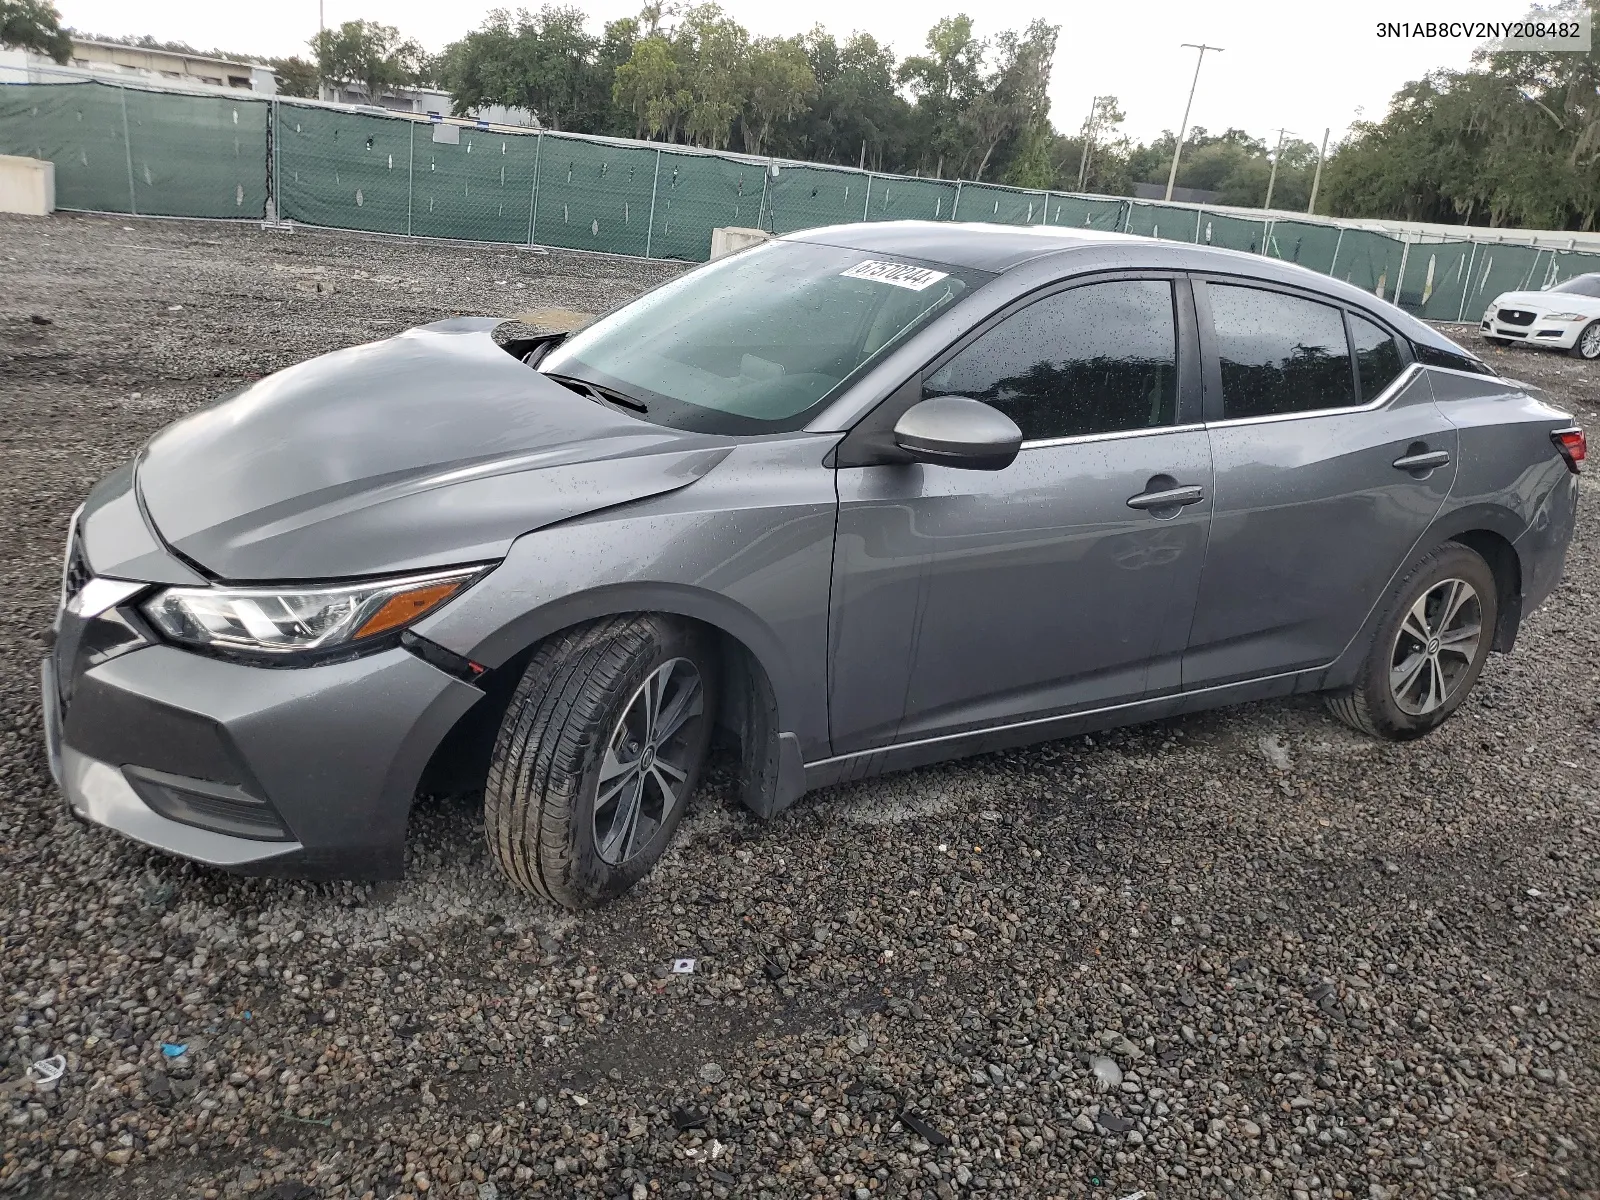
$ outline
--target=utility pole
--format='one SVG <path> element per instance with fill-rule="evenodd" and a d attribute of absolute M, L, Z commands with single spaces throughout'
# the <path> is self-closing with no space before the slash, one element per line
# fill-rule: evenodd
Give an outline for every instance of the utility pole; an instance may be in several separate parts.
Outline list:
<path fill-rule="evenodd" d="M 1182 44 L 1182 48 L 1194 48 L 1198 51 L 1196 68 L 1182 122 L 1176 141 L 1165 194 L 1165 201 L 1171 201 L 1179 164 L 1182 145 L 1204 55 L 1208 50 L 1222 52 L 1224 48 L 1211 46 L 1204 44 L 1187 44 Z"/>
<path fill-rule="evenodd" d="M 1263 206 L 1264 210 L 1270 210 L 1275 183 L 1284 137 L 1288 130 L 1280 128 L 1276 147 L 1274 151 L 1265 202 Z"/>
<path fill-rule="evenodd" d="M 1077 182 L 1077 188 L 1079 192 L 1083 191 L 1086 184 L 1090 150 L 1095 126 L 1095 119 L 1101 97 L 1095 96 L 1092 100 L 1090 112 L 1084 124 L 1083 131 L 1083 145 L 1080 157 L 1080 165 Z"/>
<path fill-rule="evenodd" d="M 1313 215 L 1320 182 L 1320 178 L 1328 140 L 1331 129 L 1325 128 L 1310 194 L 1307 210 L 1307 215 Z"/>

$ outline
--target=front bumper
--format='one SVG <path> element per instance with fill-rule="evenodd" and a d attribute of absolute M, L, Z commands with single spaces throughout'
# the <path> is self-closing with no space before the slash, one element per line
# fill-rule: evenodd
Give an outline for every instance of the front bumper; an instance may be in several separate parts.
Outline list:
<path fill-rule="evenodd" d="M 432 751 L 483 692 L 398 647 L 355 660 L 301 668 L 263 668 L 217 659 L 155 644 L 82 669 L 49 660 L 41 672 L 47 741 L 53 771 L 75 815 L 156 848 L 216 866 L 247 872 L 319 878 L 396 878 L 403 872 L 405 831 L 412 796 Z M 71 672 L 65 706 L 60 673 Z"/>
<path fill-rule="evenodd" d="M 1486 314 L 1480 323 L 1480 331 L 1486 336 L 1493 337 L 1563 350 L 1572 350 L 1585 323 L 1581 322 L 1555 322 L 1539 317 L 1527 325 L 1513 325 Z"/>

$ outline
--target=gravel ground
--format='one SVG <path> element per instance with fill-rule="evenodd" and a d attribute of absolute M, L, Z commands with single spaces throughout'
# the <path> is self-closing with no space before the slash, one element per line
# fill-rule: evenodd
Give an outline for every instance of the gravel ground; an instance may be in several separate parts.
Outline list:
<path fill-rule="evenodd" d="M 0 219 L 7 285 L 0 297 L 0 565 L 9 601 L 0 611 L 0 1116 L 0 1193 L 58 1197 L 210 1197 L 833 1196 L 1375 1197 L 1600 1196 L 1600 789 L 1600 521 L 1588 482 L 1566 583 L 1443 731 L 1406 747 L 1355 737 L 1310 700 L 1262 704 L 977 759 L 817 793 L 765 826 L 712 786 L 653 876 L 618 904 L 574 918 L 502 887 L 487 866 L 477 811 L 465 800 L 418 804 L 406 881 L 381 887 L 245 881 L 166 858 L 67 820 L 47 774 L 34 691 L 68 514 L 89 486 L 158 427 L 240 380 L 452 312 L 598 311 L 677 268 L 618 259 L 227 226 L 60 216 Z M 1600 371 L 1565 358 L 1484 347 L 1461 332 L 1505 372 L 1538 382 L 1600 428 Z M 60 1053 L 67 1070 L 49 1089 L 25 1081 L 28 1063 Z"/>

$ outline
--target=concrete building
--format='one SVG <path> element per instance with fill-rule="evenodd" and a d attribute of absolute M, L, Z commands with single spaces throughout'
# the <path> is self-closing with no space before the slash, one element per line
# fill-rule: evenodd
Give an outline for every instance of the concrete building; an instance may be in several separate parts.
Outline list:
<path fill-rule="evenodd" d="M 452 114 L 452 97 L 448 92 L 426 87 L 399 87 L 383 93 L 374 100 L 369 98 L 364 87 L 359 83 L 324 84 L 321 89 L 320 100 L 354 106 L 375 107 L 390 111 L 421 115 L 436 113 L 446 117 Z M 541 127 L 537 116 L 527 108 L 487 105 L 468 113 L 468 117 L 498 125 L 511 126 L 536 130 Z"/>
<path fill-rule="evenodd" d="M 71 58 L 67 64 L 59 64 L 45 56 L 22 50 L 0 50 L 0 82 L 60 82 L 73 79 L 96 78 L 182 89 L 248 90 L 265 96 L 277 94 L 277 83 L 272 69 L 264 64 L 235 61 L 197 54 L 74 38 Z"/>

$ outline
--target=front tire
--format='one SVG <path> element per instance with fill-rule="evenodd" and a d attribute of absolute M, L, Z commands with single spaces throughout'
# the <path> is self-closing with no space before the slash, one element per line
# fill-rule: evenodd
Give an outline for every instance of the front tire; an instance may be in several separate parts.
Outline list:
<path fill-rule="evenodd" d="M 1498 618 L 1498 593 L 1494 575 L 1483 558 L 1465 545 L 1449 541 L 1423 560 L 1402 585 L 1378 628 L 1353 686 L 1327 696 L 1328 707 L 1341 721 L 1368 735 L 1401 741 L 1419 738 L 1437 727 L 1458 709 L 1478 679 L 1490 649 Z"/>
<path fill-rule="evenodd" d="M 1600 320 L 1596 320 L 1587 325 L 1579 334 L 1570 352 L 1573 356 L 1592 361 L 1600 359 Z"/>
<path fill-rule="evenodd" d="M 589 907 L 620 895 L 648 872 L 671 840 L 703 769 L 714 722 L 717 676 L 711 643 L 695 629 L 658 615 L 636 614 L 605 619 L 556 634 L 537 648 L 510 702 L 498 733 L 485 790 L 485 831 L 491 855 L 514 886 L 569 908 Z"/>
<path fill-rule="evenodd" d="M 1488 334 L 1483 335 L 1484 340 L 1492 345 L 1499 347 L 1510 346 L 1512 339 Z"/>

